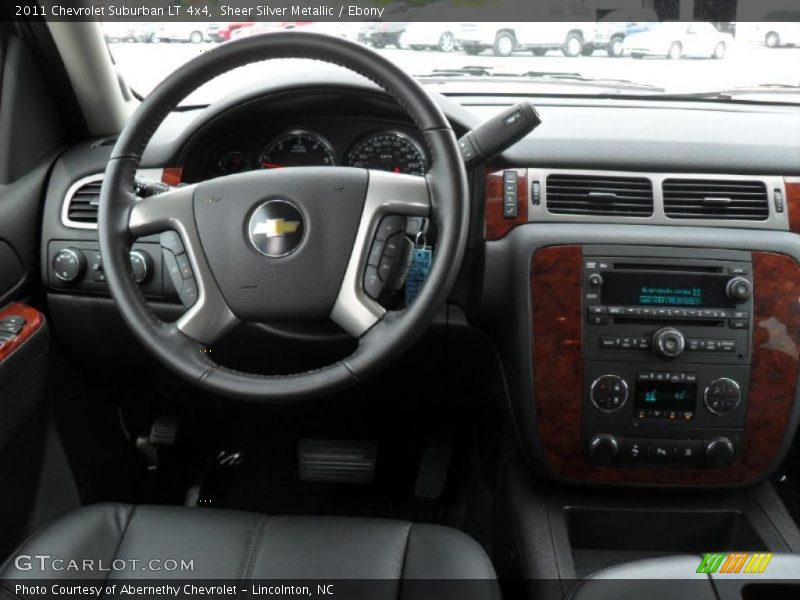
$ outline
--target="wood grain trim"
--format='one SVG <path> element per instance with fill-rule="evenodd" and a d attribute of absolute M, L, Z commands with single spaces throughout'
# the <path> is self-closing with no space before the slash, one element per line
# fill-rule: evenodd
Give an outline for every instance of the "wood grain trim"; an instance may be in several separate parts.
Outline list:
<path fill-rule="evenodd" d="M 571 480 L 610 483 L 652 485 L 740 485 L 754 482 L 761 478 L 772 465 L 780 451 L 790 422 L 800 361 L 800 266 L 789 256 L 762 252 L 753 252 L 754 290 L 754 326 L 753 357 L 743 451 L 740 459 L 729 468 L 714 471 L 669 469 L 603 468 L 594 466 L 586 459 L 581 444 L 582 357 L 581 352 L 582 302 L 581 278 L 582 256 L 580 246 L 561 246 L 542 249 L 533 255 L 530 277 L 531 281 L 533 364 L 535 404 L 539 438 L 545 462 L 554 475 Z"/>
<path fill-rule="evenodd" d="M 20 315 L 27 321 L 20 333 L 12 340 L 1 345 L 0 348 L 0 363 L 1 363 L 32 336 L 44 323 L 44 317 L 41 312 L 31 307 L 21 303 L 12 303 L 0 310 L 0 320 L 12 315 Z"/>
<path fill-rule="evenodd" d="M 786 198 L 785 202 L 788 213 L 790 230 L 796 233 L 800 233 L 800 177 L 784 178 Z"/>
<path fill-rule="evenodd" d="M 527 169 L 519 168 L 518 169 L 488 170 L 485 177 L 485 239 L 490 240 L 497 240 L 506 235 L 513 227 L 527 222 L 528 218 Z M 517 216 L 513 218 L 505 218 L 503 208 L 504 171 L 517 171 L 517 187 L 518 205 Z"/>

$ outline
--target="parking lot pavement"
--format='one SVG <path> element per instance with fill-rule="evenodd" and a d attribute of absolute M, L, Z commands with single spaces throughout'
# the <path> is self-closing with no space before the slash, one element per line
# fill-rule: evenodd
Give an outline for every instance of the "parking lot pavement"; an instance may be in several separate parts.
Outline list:
<path fill-rule="evenodd" d="M 592 56 L 566 57 L 558 51 L 551 51 L 545 56 L 537 57 L 527 53 L 518 53 L 506 58 L 494 57 L 489 50 L 475 57 L 457 51 L 449 52 L 384 49 L 378 51 L 412 74 L 425 74 L 434 69 L 449 69 L 470 66 L 491 67 L 494 72 L 521 73 L 526 71 L 579 73 L 584 76 L 600 79 L 610 78 L 655 85 L 676 93 L 694 91 L 719 90 L 762 83 L 800 83 L 800 48 L 767 48 L 762 45 L 739 43 L 730 49 L 724 60 L 647 58 L 638 60 L 629 57 L 613 58 L 598 50 Z M 171 72 L 194 56 L 214 48 L 216 44 L 165 44 L 111 43 L 112 53 L 122 73 L 136 92 L 145 95 Z M 241 85 L 251 84 L 255 78 L 284 70 L 281 60 L 251 66 L 223 76 L 194 97 L 195 101 L 210 101 Z M 307 68 L 295 62 L 291 69 Z"/>

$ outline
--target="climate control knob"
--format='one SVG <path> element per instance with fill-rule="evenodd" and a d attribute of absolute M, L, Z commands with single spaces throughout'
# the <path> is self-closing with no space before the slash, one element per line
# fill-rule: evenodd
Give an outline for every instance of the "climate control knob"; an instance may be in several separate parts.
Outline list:
<path fill-rule="evenodd" d="M 705 447 L 705 457 L 707 465 L 712 468 L 725 468 L 729 466 L 733 463 L 735 456 L 735 448 L 733 442 L 726 437 L 718 437 L 709 441 Z"/>
<path fill-rule="evenodd" d="M 75 248 L 65 248 L 57 252 L 53 259 L 52 264 L 53 272 L 58 279 L 65 282 L 71 282 L 75 281 L 81 277 L 85 271 L 86 265 L 86 260 L 82 251 Z"/>
<path fill-rule="evenodd" d="M 752 285 L 746 278 L 740 277 L 733 277 L 728 283 L 726 289 L 726 293 L 731 300 L 737 303 L 742 303 L 747 301 L 752 295 Z"/>
<path fill-rule="evenodd" d="M 613 412 L 619 409 L 626 403 L 628 396 L 628 386 L 624 379 L 617 375 L 605 375 L 596 379 L 592 384 L 590 390 L 590 400 L 595 407 L 604 412 Z"/>
<path fill-rule="evenodd" d="M 619 451 L 619 444 L 616 438 L 609 434 L 597 434 L 590 439 L 588 449 L 590 460 L 595 464 L 603 466 L 612 465 Z"/>
<path fill-rule="evenodd" d="M 671 327 L 665 327 L 655 333 L 653 340 L 653 349 L 655 353 L 662 357 L 671 359 L 676 358 L 685 350 L 685 339 L 681 331 Z"/>

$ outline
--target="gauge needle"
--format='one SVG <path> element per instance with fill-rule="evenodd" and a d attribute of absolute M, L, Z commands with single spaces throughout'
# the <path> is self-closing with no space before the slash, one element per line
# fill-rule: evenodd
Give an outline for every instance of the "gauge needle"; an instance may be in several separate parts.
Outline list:
<path fill-rule="evenodd" d="M 267 162 L 261 162 L 260 166 L 263 168 L 283 168 L 286 166 L 284 165 L 275 163 Z"/>
<path fill-rule="evenodd" d="M 395 167 L 394 170 L 395 173 L 401 173 L 401 169 L 399 167 Z"/>

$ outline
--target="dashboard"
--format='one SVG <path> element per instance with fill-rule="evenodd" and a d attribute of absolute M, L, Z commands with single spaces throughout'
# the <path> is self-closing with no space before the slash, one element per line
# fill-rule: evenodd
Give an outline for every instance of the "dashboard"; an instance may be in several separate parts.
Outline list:
<path fill-rule="evenodd" d="M 527 451 L 559 479 L 596 484 L 694 486 L 744 486 L 764 477 L 785 454 L 800 420 L 796 381 L 800 371 L 800 265 L 800 121 L 797 110 L 788 107 L 535 98 L 543 125 L 486 166 L 470 171 L 471 240 L 449 303 L 463 312 L 469 324 L 488 333 L 503 362 L 516 429 Z M 390 99 L 366 82 L 338 80 L 338 76 L 303 82 L 290 77 L 234 95 L 206 108 L 173 113 L 156 133 L 145 154 L 140 174 L 177 185 L 254 169 L 317 165 L 352 166 L 415 174 L 424 174 L 429 158 L 423 136 Z M 113 141 L 96 140 L 70 148 L 57 160 L 49 185 L 43 222 L 41 270 L 56 325 L 71 339 L 87 339 L 96 328 L 97 347 L 106 343 L 97 319 L 115 309 L 107 298 L 91 209 Z M 169 279 L 157 236 L 138 240 L 132 262 L 143 292 L 160 314 L 181 315 L 180 298 Z M 522 98 L 517 96 L 434 95 L 459 136 Z M 745 300 L 730 299 L 730 291 L 683 284 L 699 273 L 729 282 L 742 277 L 750 290 Z M 67 249 L 85 256 L 82 272 L 70 282 L 59 277 L 54 268 L 56 256 Z M 697 306 L 653 306 L 685 294 L 702 294 Z M 655 351 L 663 342 L 670 352 L 680 346 L 679 357 Z M 666 291 L 642 295 L 642 286 Z M 677 455 L 690 448 L 691 460 Z"/>

